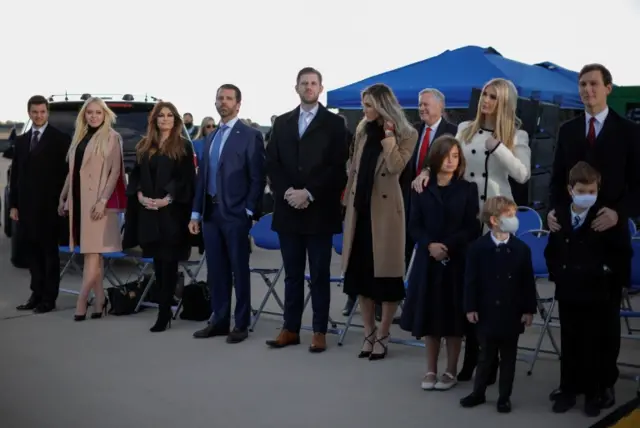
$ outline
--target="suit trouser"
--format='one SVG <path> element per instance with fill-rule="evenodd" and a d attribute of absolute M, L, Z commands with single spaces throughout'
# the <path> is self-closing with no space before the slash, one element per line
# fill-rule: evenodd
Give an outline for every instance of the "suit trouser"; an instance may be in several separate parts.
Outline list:
<path fill-rule="evenodd" d="M 603 302 L 599 309 L 604 312 L 603 314 L 602 325 L 605 330 L 603 338 L 603 347 L 604 353 L 602 362 L 603 368 L 603 378 L 602 383 L 604 388 L 613 388 L 619 378 L 618 360 L 621 344 L 620 308 L 622 295 L 622 287 L 617 284 L 613 284 L 608 301 Z"/>
<path fill-rule="evenodd" d="M 313 314 L 313 331 L 319 333 L 326 333 L 328 325 L 331 299 L 330 280 L 330 268 L 332 252 L 332 234 L 306 234 L 278 233 L 279 237 L 285 272 L 285 295 L 284 328 L 297 334 L 300 330 L 304 308 L 305 292 L 305 271 L 307 254 L 309 259 L 310 285 L 311 299 Z"/>
<path fill-rule="evenodd" d="M 36 240 L 30 239 L 27 244 L 28 248 L 28 260 L 31 277 L 30 287 L 34 298 L 49 303 L 55 303 L 59 294 L 60 276 L 60 259 L 58 246 L 56 240 Z"/>
<path fill-rule="evenodd" d="M 211 296 L 211 306 L 213 314 L 212 323 L 224 329 L 230 328 L 232 290 L 235 286 L 236 304 L 234 315 L 236 329 L 245 330 L 249 327 L 251 316 L 251 294 L 249 261 L 250 257 L 247 239 L 251 225 L 251 221 L 248 217 L 241 219 L 223 219 L 218 203 L 213 205 L 206 211 L 211 214 L 203 222 L 203 234 L 206 252 L 207 270 L 207 279 Z"/>
<path fill-rule="evenodd" d="M 604 382 L 608 373 L 608 369 L 604 364 L 607 353 L 606 345 L 607 341 L 606 310 L 601 304 L 570 302 L 563 300 L 558 302 L 562 353 L 560 368 L 561 368 L 561 376 L 560 389 L 564 392 L 571 394 L 584 394 L 590 398 L 594 397 L 605 387 Z"/>
<path fill-rule="evenodd" d="M 519 335 L 515 335 L 511 337 L 501 338 L 479 337 L 480 347 L 480 352 L 474 385 L 474 393 L 478 395 L 484 396 L 490 379 L 493 372 L 495 362 L 499 355 L 500 360 L 499 371 L 500 369 L 499 384 L 499 399 L 507 399 L 511 397 L 514 381 Z"/>

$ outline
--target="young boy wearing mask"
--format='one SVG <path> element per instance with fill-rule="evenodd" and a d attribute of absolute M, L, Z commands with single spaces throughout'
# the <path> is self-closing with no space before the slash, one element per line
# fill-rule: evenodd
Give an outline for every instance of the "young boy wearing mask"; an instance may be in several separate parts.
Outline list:
<path fill-rule="evenodd" d="M 601 207 L 598 198 L 601 177 L 598 171 L 582 160 L 569 171 L 568 190 L 570 196 L 565 207 L 559 205 L 556 216 L 561 227 L 559 231 L 550 233 L 545 255 L 550 281 L 555 283 L 555 297 L 558 303 L 562 347 L 560 391 L 554 398 L 553 411 L 557 413 L 565 413 L 576 404 L 577 395 L 585 394 L 584 411 L 587 416 L 596 417 L 601 413 L 599 397 L 604 387 L 601 377 L 602 367 L 602 354 L 605 331 L 602 327 L 605 323 L 601 319 L 603 312 L 601 305 L 611 291 L 610 275 L 622 268 L 624 257 L 631 257 L 630 246 L 625 231 L 626 224 L 621 224 L 602 232 L 594 231 L 592 223 Z"/>
<path fill-rule="evenodd" d="M 524 332 L 524 326 L 530 326 L 537 307 L 536 287 L 530 248 L 514 235 L 518 229 L 519 223 L 516 214 L 517 206 L 512 200 L 503 196 L 488 198 L 482 210 L 481 219 L 491 231 L 474 242 L 468 249 L 465 271 L 464 308 L 468 321 L 477 325 L 476 330 L 481 350 L 479 362 L 476 373 L 473 392 L 459 401 L 461 406 L 467 408 L 474 407 L 486 402 L 485 393 L 488 385 L 493 363 L 500 353 L 498 412 L 508 414 L 511 410 L 511 396 L 514 380 L 519 336 Z"/>

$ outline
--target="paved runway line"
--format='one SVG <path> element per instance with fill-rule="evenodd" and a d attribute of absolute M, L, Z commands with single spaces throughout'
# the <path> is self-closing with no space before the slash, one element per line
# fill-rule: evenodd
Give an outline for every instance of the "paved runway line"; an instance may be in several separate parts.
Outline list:
<path fill-rule="evenodd" d="M 614 425 L 613 424 L 613 428 L 636 428 L 640 427 L 640 409 L 636 409 L 628 415 L 623 418 Z"/>

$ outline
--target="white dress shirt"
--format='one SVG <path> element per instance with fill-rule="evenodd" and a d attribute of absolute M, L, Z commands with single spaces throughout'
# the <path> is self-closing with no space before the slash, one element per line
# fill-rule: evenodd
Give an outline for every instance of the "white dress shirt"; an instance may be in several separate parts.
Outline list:
<path fill-rule="evenodd" d="M 595 135 L 597 137 L 601 131 L 605 120 L 608 115 L 609 109 L 607 106 L 603 111 L 599 113 L 594 116 L 590 115 L 589 113 L 585 111 L 585 136 L 587 136 L 589 131 L 589 127 L 591 118 L 593 117 L 596 119 L 594 123 Z"/>
<path fill-rule="evenodd" d="M 429 126 L 426 122 L 423 130 L 419 137 L 417 150 L 418 156 L 416 156 L 416 168 L 417 168 L 420 160 L 419 157 L 420 151 L 422 146 L 423 140 L 428 128 L 431 128 L 429 143 L 429 149 L 433 141 L 438 128 L 442 121 L 442 116 L 440 118 L 433 126 Z"/>

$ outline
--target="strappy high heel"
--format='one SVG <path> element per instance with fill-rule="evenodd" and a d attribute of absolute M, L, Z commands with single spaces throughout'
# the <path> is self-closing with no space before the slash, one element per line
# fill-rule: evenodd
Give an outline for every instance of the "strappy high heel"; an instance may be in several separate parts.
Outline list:
<path fill-rule="evenodd" d="M 381 353 L 377 353 L 371 352 L 369 356 L 369 360 L 372 361 L 380 360 L 384 359 L 387 355 L 388 351 L 388 341 L 386 344 L 382 342 L 389 339 L 390 335 L 386 335 L 386 336 L 380 338 L 376 338 L 375 341 L 374 346 L 375 348 L 375 343 L 377 343 L 383 348 L 383 352 Z"/>
<path fill-rule="evenodd" d="M 370 344 L 372 350 L 369 351 L 361 350 L 358 356 L 361 359 L 370 357 L 372 353 L 373 347 L 375 344 L 375 336 L 377 332 L 377 329 L 374 329 L 369 335 L 364 338 L 363 343 L 363 347 L 364 347 L 366 343 Z"/>
<path fill-rule="evenodd" d="M 99 319 L 104 315 L 106 318 L 107 314 L 107 309 L 109 301 L 106 297 L 105 300 L 101 309 L 100 312 L 98 312 L 91 314 L 91 319 Z"/>

